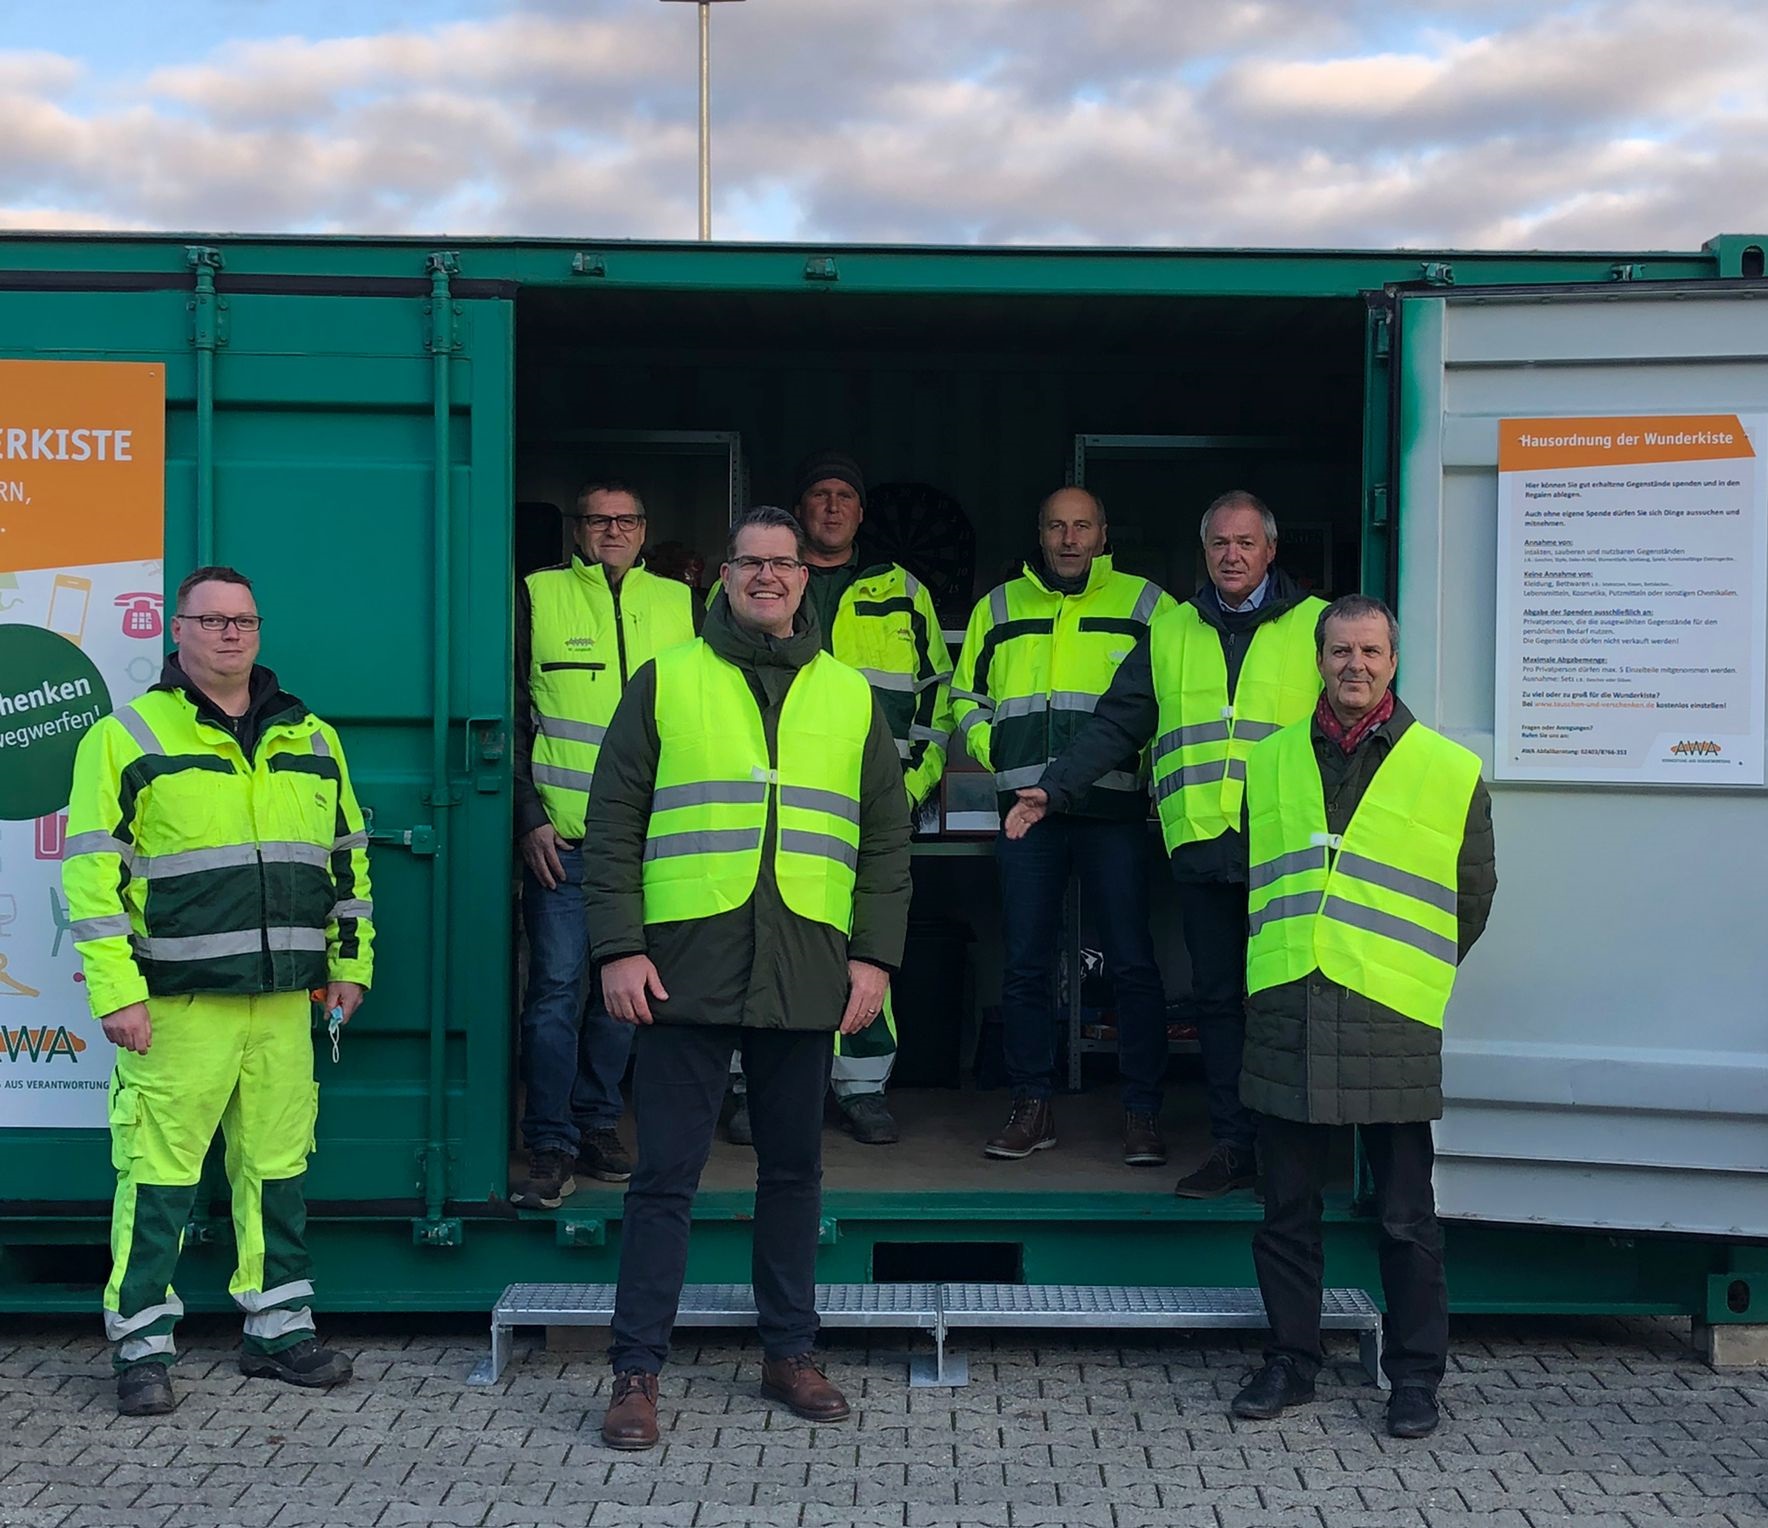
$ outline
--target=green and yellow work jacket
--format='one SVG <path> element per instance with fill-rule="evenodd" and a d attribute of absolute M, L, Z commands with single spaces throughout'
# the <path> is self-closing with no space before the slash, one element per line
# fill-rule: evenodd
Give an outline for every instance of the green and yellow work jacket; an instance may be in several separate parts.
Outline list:
<path fill-rule="evenodd" d="M 548 820 L 560 836 L 574 842 L 582 838 L 590 784 L 607 727 L 631 674 L 661 651 L 694 638 L 693 591 L 685 584 L 651 574 L 640 564 L 629 569 L 616 588 L 609 585 L 604 568 L 575 554 L 570 564 L 529 574 L 518 602 L 516 829 L 522 835 Z"/>
<path fill-rule="evenodd" d="M 202 993 L 242 995 L 310 989 L 333 981 L 372 982 L 374 939 L 365 825 L 336 732 L 293 697 L 278 691 L 269 670 L 254 670 L 254 694 L 270 692 L 249 751 L 208 701 L 194 698 L 173 658 L 161 685 L 96 723 L 82 740 L 76 757 L 62 881 L 93 1015 L 98 1018 L 147 998 Z"/>
<path fill-rule="evenodd" d="M 1111 683 L 1119 665 L 1146 636 L 1151 619 L 1175 604 L 1154 582 L 1114 571 L 1109 554 L 1094 559 L 1084 588 L 1071 595 L 1052 588 L 1044 569 L 1027 562 L 1022 576 L 995 588 L 972 612 L 952 685 L 952 709 L 958 731 L 971 758 L 993 773 L 1004 811 L 1019 787 L 1038 785 L 1046 766 L 1067 748 Z M 1096 778 L 1070 811 L 1078 815 L 1130 821 L 1147 815 L 1147 797 L 1139 759 L 1133 752 Z"/>

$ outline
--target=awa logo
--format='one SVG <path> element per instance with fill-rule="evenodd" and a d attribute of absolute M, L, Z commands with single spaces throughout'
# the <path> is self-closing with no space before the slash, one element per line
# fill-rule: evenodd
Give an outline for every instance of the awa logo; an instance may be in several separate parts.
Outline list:
<path fill-rule="evenodd" d="M 13 1062 L 24 1060 L 35 1063 L 46 1063 L 60 1056 L 76 1061 L 87 1048 L 87 1042 L 79 1035 L 69 1031 L 65 1026 L 31 1028 L 21 1027 L 15 1028 L 0 1027 L 0 1055 Z"/>
<path fill-rule="evenodd" d="M 564 645 L 568 649 L 576 650 L 591 649 L 597 644 L 595 638 L 579 636 L 567 638 Z"/>
<path fill-rule="evenodd" d="M 1669 751 L 1673 755 L 1717 756 L 1722 752 L 1721 745 L 1709 740 L 1682 740 L 1674 744 Z"/>

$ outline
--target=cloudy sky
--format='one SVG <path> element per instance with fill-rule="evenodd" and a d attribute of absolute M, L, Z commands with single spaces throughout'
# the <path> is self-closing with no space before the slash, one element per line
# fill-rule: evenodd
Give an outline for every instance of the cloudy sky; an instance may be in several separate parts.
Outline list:
<path fill-rule="evenodd" d="M 747 0 L 714 8 L 715 230 L 723 238 L 857 241 L 1690 248 L 1716 232 L 1768 230 L 1768 6 L 1757 0 L 1705 0 L 1701 5 L 1484 0 Z M 0 226 L 691 238 L 695 229 L 695 8 L 644 0 L 194 0 L 0 0 Z"/>

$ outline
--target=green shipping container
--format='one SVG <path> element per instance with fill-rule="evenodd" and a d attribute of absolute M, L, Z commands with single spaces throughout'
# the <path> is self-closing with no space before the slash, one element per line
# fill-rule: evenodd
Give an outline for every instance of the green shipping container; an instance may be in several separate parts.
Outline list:
<path fill-rule="evenodd" d="M 20 235 L 0 238 L 0 359 L 156 361 L 166 372 L 166 588 L 200 562 L 235 563 L 257 581 L 267 664 L 342 731 L 371 825 L 379 952 L 376 987 L 334 1065 L 321 1054 L 322 1112 L 309 1186 L 319 1302 L 329 1309 L 484 1309 L 510 1280 L 611 1281 L 619 1254 L 619 1191 L 588 1184 L 555 1215 L 511 1209 L 518 946 L 510 825 L 512 587 L 517 574 L 560 555 L 559 509 L 590 474 L 616 472 L 646 492 L 653 538 L 685 540 L 715 569 L 732 505 L 787 501 L 796 459 L 824 446 L 853 453 L 896 512 L 871 525 L 930 577 L 950 629 L 1029 547 L 1037 502 L 1076 478 L 1103 493 L 1120 564 L 1184 595 L 1198 580 L 1197 515 L 1216 493 L 1238 485 L 1266 497 L 1283 521 L 1285 563 L 1322 591 L 1364 589 L 1405 600 L 1409 528 L 1438 516 L 1414 468 L 1448 406 L 1424 385 L 1424 344 L 1451 305 L 1602 305 L 1757 293 L 1765 241 L 1727 235 L 1689 253 L 1034 250 Z M 1186 1149 L 1203 1145 L 1201 1089 L 1182 1063 L 1168 1098 L 1176 1168 L 1138 1176 L 1113 1161 L 1114 1089 L 1076 1028 L 1072 1147 L 1024 1164 L 984 1164 L 978 1148 L 1005 1096 L 969 1091 L 969 1051 L 999 976 L 987 847 L 940 837 L 917 849 L 918 1011 L 904 1014 L 904 1145 L 868 1153 L 831 1134 L 819 1275 L 829 1281 L 970 1277 L 1036 1283 L 1250 1284 L 1251 1196 L 1198 1205 L 1169 1193 Z M 1686 1312 L 1716 1321 L 1758 1319 L 1752 1280 L 1768 1281 L 1768 1216 L 1709 1225 L 1532 1211 L 1525 1194 L 1514 1216 L 1471 1215 L 1450 1225 L 1452 1295 L 1459 1310 Z M 108 1258 L 109 1145 L 104 1131 L 7 1128 L 0 1090 L 0 1310 L 95 1310 Z M 697 1206 L 690 1279 L 742 1281 L 748 1266 L 745 1160 L 721 1147 Z M 1328 1281 L 1377 1289 L 1374 1230 L 1350 1159 L 1329 1204 Z M 225 1308 L 231 1233 L 224 1205 L 205 1193 L 187 1237 L 180 1289 L 191 1308 Z M 1161 905 L 1170 984 L 1182 994 L 1185 966 L 1170 905 Z"/>

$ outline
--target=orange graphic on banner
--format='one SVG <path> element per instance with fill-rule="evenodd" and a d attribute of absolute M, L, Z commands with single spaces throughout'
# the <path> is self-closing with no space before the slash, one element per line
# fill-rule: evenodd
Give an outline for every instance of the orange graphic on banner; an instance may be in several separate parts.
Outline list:
<path fill-rule="evenodd" d="M 93 362 L 0 361 L 0 573 L 161 557 L 164 466 L 165 368 L 157 364 Z"/>
<path fill-rule="evenodd" d="M 1717 415 L 1505 419 L 1500 421 L 1499 466 L 1500 472 L 1654 464 L 1753 457 L 1755 453 L 1736 415 Z"/>

